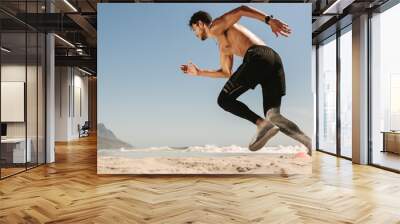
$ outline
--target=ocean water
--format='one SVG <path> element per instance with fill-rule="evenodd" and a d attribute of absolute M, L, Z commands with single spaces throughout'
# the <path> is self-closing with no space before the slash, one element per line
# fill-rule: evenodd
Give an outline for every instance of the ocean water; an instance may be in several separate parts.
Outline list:
<path fill-rule="evenodd" d="M 208 145 L 202 146 L 179 147 L 180 148 L 164 146 L 166 147 L 133 148 L 127 149 L 123 148 L 119 149 L 104 149 L 98 150 L 98 156 L 107 156 L 120 157 L 135 158 L 158 157 L 221 157 L 244 156 L 255 156 L 277 154 L 294 154 L 300 152 L 306 152 L 306 148 L 302 146 L 288 146 L 266 147 L 254 152 L 250 151 L 247 147 L 243 147 L 234 145 L 228 146 L 221 146 Z"/>

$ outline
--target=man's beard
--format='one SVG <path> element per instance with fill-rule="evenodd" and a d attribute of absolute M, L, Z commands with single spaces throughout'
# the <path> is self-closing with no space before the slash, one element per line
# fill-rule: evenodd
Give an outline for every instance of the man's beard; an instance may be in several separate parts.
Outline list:
<path fill-rule="evenodd" d="M 202 42 L 203 41 L 207 39 L 207 36 L 206 35 L 202 35 L 201 38 Z"/>

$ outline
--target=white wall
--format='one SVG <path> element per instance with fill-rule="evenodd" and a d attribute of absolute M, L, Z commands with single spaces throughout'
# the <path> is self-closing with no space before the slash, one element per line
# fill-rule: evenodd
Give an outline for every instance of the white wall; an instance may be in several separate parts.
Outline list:
<path fill-rule="evenodd" d="M 74 79 L 74 84 L 73 82 L 75 92 L 73 93 L 75 94 L 74 99 L 75 101 L 74 108 L 72 108 L 72 112 L 73 118 L 71 121 L 72 129 L 72 135 L 77 137 L 79 135 L 77 127 L 78 124 L 83 125 L 85 121 L 88 121 L 88 78 L 87 76 L 83 77 L 80 72 L 77 76 L 75 72 Z M 79 107 L 81 107 L 81 111 L 79 111 Z M 78 98 L 79 96 L 80 94 L 80 99 Z M 79 105 L 79 100 L 81 101 Z"/>
<path fill-rule="evenodd" d="M 68 67 L 56 67 L 55 70 L 55 141 L 64 141 L 68 139 L 68 121 L 67 117 L 69 116 L 68 111 L 68 102 L 69 98 L 68 93 L 69 78 L 68 73 Z"/>
<path fill-rule="evenodd" d="M 78 128 L 78 124 L 83 125 L 88 119 L 88 77 L 77 69 L 72 67 L 56 67 L 55 94 L 55 141 L 67 141 L 79 138 Z M 81 112 L 79 109 L 79 105 L 81 105 Z"/>
<path fill-rule="evenodd" d="M 1 81 L 18 81 L 25 82 L 26 69 L 25 65 L 12 64 L 14 65 L 8 64 L 10 65 L 2 65 L 1 68 Z M 25 122 L 7 122 L 7 137 L 25 137 Z M 2 108 L 0 109 L 4 110 L 7 108 Z M 28 66 L 28 70 L 30 69 Z"/>
<path fill-rule="evenodd" d="M 28 75 L 29 84 L 35 86 L 37 81 L 30 77 L 32 75 L 36 76 L 36 67 L 32 66 L 28 66 L 15 64 L 6 64 L 1 66 L 1 82 L 26 82 L 25 77 L 26 79 L 26 70 Z M 31 127 L 36 130 L 36 113 L 31 113 L 32 109 L 36 111 L 37 104 L 36 106 L 36 88 L 27 88 L 27 105 L 27 109 L 29 113 L 27 114 L 28 122 L 34 122 L 34 124 L 28 124 L 28 129 Z M 25 137 L 25 122 L 7 122 L 7 137 Z M 6 108 L 2 108 L 2 110 L 6 110 Z M 31 104 L 32 101 L 35 104 Z M 29 134 L 28 132 L 28 137 L 30 137 Z"/>

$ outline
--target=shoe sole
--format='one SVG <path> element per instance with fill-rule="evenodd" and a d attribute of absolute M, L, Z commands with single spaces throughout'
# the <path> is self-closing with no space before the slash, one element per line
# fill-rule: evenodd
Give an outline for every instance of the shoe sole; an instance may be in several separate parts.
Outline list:
<path fill-rule="evenodd" d="M 275 126 L 276 127 L 273 127 L 267 131 L 266 132 L 259 140 L 250 145 L 249 146 L 249 150 L 254 151 L 256 151 L 262 148 L 268 141 L 270 139 L 279 132 L 279 128 Z"/>

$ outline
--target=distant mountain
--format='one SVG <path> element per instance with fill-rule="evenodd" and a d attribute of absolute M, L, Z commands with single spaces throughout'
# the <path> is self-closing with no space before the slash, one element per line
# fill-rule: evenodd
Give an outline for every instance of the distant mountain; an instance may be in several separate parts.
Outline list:
<path fill-rule="evenodd" d="M 97 135 L 98 149 L 112 149 L 129 148 L 133 148 L 133 146 L 117 138 L 115 134 L 109 129 L 105 127 L 104 123 L 99 123 L 97 127 Z"/>

